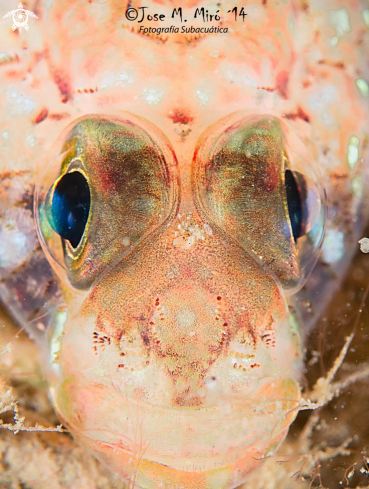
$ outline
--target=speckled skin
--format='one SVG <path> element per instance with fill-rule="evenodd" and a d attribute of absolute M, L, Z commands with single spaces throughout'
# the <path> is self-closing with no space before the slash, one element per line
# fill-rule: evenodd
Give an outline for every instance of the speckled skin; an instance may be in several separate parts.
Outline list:
<path fill-rule="evenodd" d="M 297 331 L 292 327 L 298 319 L 301 330 L 311 327 L 347 264 L 367 212 L 363 204 L 368 136 L 368 98 L 358 79 L 367 79 L 367 32 L 360 1 L 344 6 L 335 2 L 313 2 L 248 2 L 246 22 L 225 20 L 228 35 L 148 37 L 127 29 L 124 13 L 127 6 L 118 2 L 61 2 L 27 5 L 40 19 L 30 21 L 29 33 L 13 34 L 5 21 L 1 35 L 8 56 L 1 58 L 1 181 L 1 298 L 13 315 L 36 338 L 50 360 L 46 369 L 56 410 L 72 431 L 116 473 L 140 487 L 232 488 L 242 483 L 261 462 L 262 457 L 275 451 L 295 416 L 299 400 L 298 373 L 300 350 Z M 63 262 L 51 258 L 52 272 L 38 244 L 32 212 L 33 186 L 61 150 L 54 142 L 68 124 L 86 114 L 108 114 L 120 120 L 130 117 L 123 110 L 134 114 L 136 122 L 163 142 L 176 161 L 172 188 L 176 189 L 164 221 L 157 222 L 118 259 L 112 260 L 94 284 L 81 291 L 70 286 Z M 313 155 L 309 163 L 324 182 L 328 198 L 327 237 L 322 256 L 305 288 L 287 300 L 277 275 L 268 269 L 227 229 L 215 224 L 196 202 L 193 162 L 204 142 L 200 135 L 216 122 L 241 109 L 250 117 L 269 115 L 283 121 Z M 171 13 L 172 7 L 152 3 L 150 8 Z M 348 157 L 348 147 L 353 144 L 359 149 L 358 157 Z M 254 240 L 259 247 L 265 246 L 265 236 L 257 234 Z M 289 155 L 292 169 L 297 158 L 292 151 Z M 284 262 L 277 253 L 278 269 L 283 270 Z M 194 5 L 182 5 L 187 16 Z M 235 6 L 222 3 L 222 13 Z M 55 253 L 45 241 L 44 252 Z M 97 235 L 92 226 L 87 239 Z"/>

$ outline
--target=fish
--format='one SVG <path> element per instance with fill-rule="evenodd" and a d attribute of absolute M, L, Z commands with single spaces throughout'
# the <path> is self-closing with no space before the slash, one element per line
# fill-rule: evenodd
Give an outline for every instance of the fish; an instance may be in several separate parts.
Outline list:
<path fill-rule="evenodd" d="M 304 344 L 350 263 L 368 216 L 365 185 L 368 171 L 368 9 L 355 0 L 343 8 L 339 2 L 269 1 L 165 4 L 149 1 L 144 7 L 126 2 L 78 1 L 38 2 L 28 6 L 35 15 L 26 33 L 2 26 L 1 84 L 0 299 L 15 321 L 26 330 L 43 354 L 43 369 L 56 415 L 74 437 L 130 487 L 148 489 L 167 487 L 232 489 L 248 482 L 278 450 L 298 412 L 312 405 L 301 396 Z"/>

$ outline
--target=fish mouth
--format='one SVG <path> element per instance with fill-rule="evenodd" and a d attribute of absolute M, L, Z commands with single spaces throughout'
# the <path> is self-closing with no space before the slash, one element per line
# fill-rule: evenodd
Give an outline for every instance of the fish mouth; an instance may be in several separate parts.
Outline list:
<path fill-rule="evenodd" d="M 127 470 L 128 460 L 142 461 L 143 471 L 148 464 L 158 465 L 156 470 L 163 466 L 179 472 L 204 472 L 218 470 L 226 470 L 237 474 L 236 468 L 249 466 L 253 471 L 256 462 L 277 449 L 297 413 L 300 400 L 300 390 L 297 382 L 290 378 L 283 376 L 277 378 L 271 377 L 258 383 L 246 399 L 235 394 L 228 396 L 219 396 L 218 401 L 211 407 L 196 407 L 186 408 L 170 405 L 153 405 L 145 400 L 143 394 L 136 391 L 136 397 L 126 397 L 123 387 L 115 387 L 94 383 L 79 384 L 73 383 L 64 384 L 62 397 L 60 392 L 55 400 L 58 411 L 75 436 L 88 446 L 117 473 L 124 477 L 123 471 Z M 75 408 L 68 413 L 63 410 L 62 399 Z M 109 406 L 109 417 L 103 416 Z M 99 422 L 98 428 L 96 422 L 97 418 Z"/>

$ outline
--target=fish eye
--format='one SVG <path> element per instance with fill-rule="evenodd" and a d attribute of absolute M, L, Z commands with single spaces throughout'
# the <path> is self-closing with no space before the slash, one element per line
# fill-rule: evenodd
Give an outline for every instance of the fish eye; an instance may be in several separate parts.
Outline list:
<path fill-rule="evenodd" d="M 296 180 L 294 173 L 291 170 L 287 169 L 285 171 L 285 183 L 288 211 L 289 216 L 294 240 L 296 242 L 304 233 L 303 219 L 302 194 L 301 188 Z"/>
<path fill-rule="evenodd" d="M 288 156 L 285 160 L 284 180 L 287 208 L 287 215 L 296 249 L 296 253 L 299 269 L 299 282 L 289 290 L 285 290 L 287 296 L 298 291 L 305 283 L 319 258 L 324 237 L 325 231 L 327 207 L 325 190 L 316 167 L 310 164 L 311 154 L 301 141 L 292 136 L 286 127 L 286 152 Z"/>
<path fill-rule="evenodd" d="M 235 240 L 278 280 L 287 295 L 295 293 L 302 287 L 318 259 L 324 234 L 326 209 L 324 188 L 311 163 L 313 156 L 309 148 L 294 134 L 294 130 L 272 115 L 247 116 L 239 119 L 241 113 L 235 113 L 211 126 L 200 138 L 193 162 L 193 185 L 196 202 L 204 218 L 230 238 Z"/>
<path fill-rule="evenodd" d="M 287 169 L 285 171 L 285 184 L 288 212 L 294 241 L 298 244 L 304 236 L 309 234 L 317 224 L 323 231 L 324 225 L 321 214 L 323 204 L 319 194 L 319 190 L 315 184 L 307 176 L 300 172 Z"/>
<path fill-rule="evenodd" d="M 77 248 L 80 242 L 85 230 L 89 215 L 91 198 L 89 186 L 86 178 L 80 171 L 73 171 L 62 176 L 58 181 L 54 189 L 51 204 L 50 212 L 48 215 L 50 218 L 50 224 L 56 233 L 69 242 L 73 248 Z"/>
<path fill-rule="evenodd" d="M 38 232 L 42 247 L 55 271 L 66 287 L 87 291 L 105 271 L 128 255 L 143 241 L 173 216 L 178 205 L 178 174 L 177 161 L 169 142 L 161 131 L 146 120 L 126 112 L 120 112 L 119 116 L 87 115 L 71 123 L 62 133 L 52 148 L 53 160 L 46 168 L 36 188 L 35 211 Z"/>

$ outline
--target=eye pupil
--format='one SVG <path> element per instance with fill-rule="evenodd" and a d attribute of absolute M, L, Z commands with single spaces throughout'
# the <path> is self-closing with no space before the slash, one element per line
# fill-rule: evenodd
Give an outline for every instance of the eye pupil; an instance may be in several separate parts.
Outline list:
<path fill-rule="evenodd" d="M 69 241 L 74 248 L 77 247 L 83 235 L 89 215 L 90 207 L 90 190 L 86 179 L 79 171 L 74 171 L 63 176 L 55 188 L 51 206 L 52 222 L 54 230 L 63 238 Z"/>
<path fill-rule="evenodd" d="M 294 175 L 292 171 L 287 169 L 285 172 L 285 184 L 287 199 L 288 210 L 289 214 L 293 237 L 295 241 L 303 235 L 303 214 L 301 194 L 301 190 L 297 183 Z"/>

